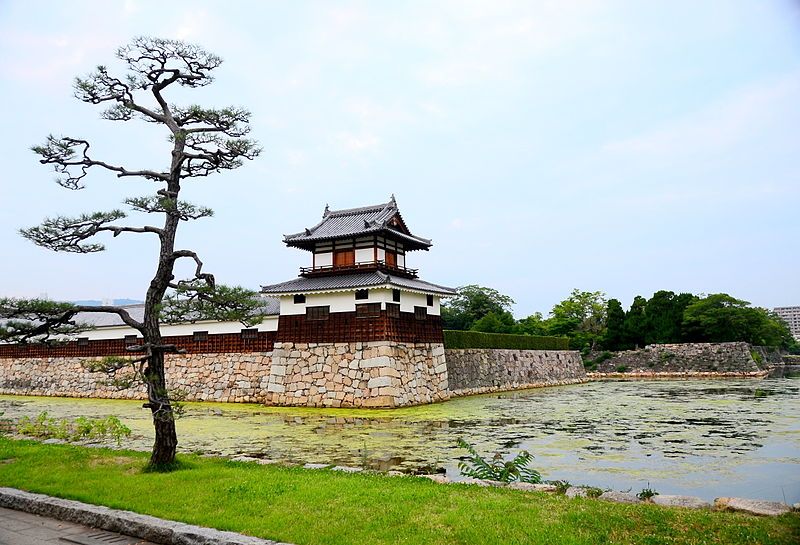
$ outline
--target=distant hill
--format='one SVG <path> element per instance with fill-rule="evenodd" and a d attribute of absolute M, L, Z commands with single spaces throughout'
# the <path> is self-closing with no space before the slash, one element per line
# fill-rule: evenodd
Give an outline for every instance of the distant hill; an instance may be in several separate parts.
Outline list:
<path fill-rule="evenodd" d="M 144 301 L 124 298 L 122 299 L 115 299 L 111 301 L 111 304 L 115 306 L 124 306 L 129 305 L 142 304 Z M 77 305 L 94 306 L 99 306 L 104 304 L 104 301 L 100 300 L 79 300 L 72 302 Z"/>

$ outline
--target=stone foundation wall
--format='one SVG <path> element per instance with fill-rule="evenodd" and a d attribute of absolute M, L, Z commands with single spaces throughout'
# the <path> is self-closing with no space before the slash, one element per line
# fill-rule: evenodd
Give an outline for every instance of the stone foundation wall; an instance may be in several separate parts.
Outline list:
<path fill-rule="evenodd" d="M 763 374 L 775 358 L 773 353 L 761 347 L 754 347 L 744 342 L 731 342 L 727 343 L 691 343 L 648 345 L 643 349 L 617 352 L 611 358 L 597 364 L 590 374 L 675 375 L 679 376 L 699 373 L 740 376 Z M 759 355 L 755 360 L 753 354 Z"/>
<path fill-rule="evenodd" d="M 344 343 L 276 343 L 267 386 L 266 402 L 275 405 L 342 407 L 396 407 L 434 402 L 449 399 L 447 371 L 444 346 L 440 343 L 397 343 L 385 341 Z"/>
<path fill-rule="evenodd" d="M 473 350 L 445 350 L 442 343 L 400 343 L 388 341 L 342 343 L 307 343 L 277 342 L 272 352 L 166 355 L 167 385 L 183 394 L 187 401 L 246 402 L 291 406 L 388 408 L 422 404 L 446 400 L 452 396 L 578 382 L 586 380 L 579 354 L 571 351 Z M 120 390 L 108 384 L 105 374 L 90 372 L 85 365 L 99 358 L 65 357 L 0 358 L 0 394 L 137 399 L 145 399 L 144 387 Z"/>
<path fill-rule="evenodd" d="M 263 402 L 271 360 L 271 352 L 253 353 L 195 354 L 180 355 L 168 354 L 165 359 L 167 382 L 169 387 L 182 391 L 188 401 Z M 143 399 L 147 396 L 143 387 L 120 390 L 107 383 L 106 374 L 91 372 L 84 365 L 99 358 L 63 357 L 47 358 L 0 358 L 0 394 L 129 399 Z"/>
<path fill-rule="evenodd" d="M 479 393 L 575 383 L 586 381 L 586 376 L 580 355 L 577 351 L 558 351 L 483 349 L 446 349 L 446 355 L 449 385 L 452 395 L 467 395 Z"/>

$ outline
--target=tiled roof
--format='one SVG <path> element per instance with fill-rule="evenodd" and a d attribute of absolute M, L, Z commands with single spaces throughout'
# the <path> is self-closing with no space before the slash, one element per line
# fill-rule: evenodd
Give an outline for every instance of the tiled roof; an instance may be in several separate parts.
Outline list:
<path fill-rule="evenodd" d="M 320 292 L 373 287 L 404 288 L 409 290 L 448 296 L 457 294 L 453 289 L 416 279 L 405 278 L 398 276 L 394 276 L 378 271 L 361 273 L 314 277 L 300 277 L 286 282 L 262 287 L 262 293 L 269 294 L 289 294 L 319 291 Z"/>
<path fill-rule="evenodd" d="M 308 247 L 311 243 L 345 237 L 360 236 L 381 233 L 398 239 L 404 242 L 409 250 L 418 249 L 426 249 L 432 245 L 430 240 L 400 231 L 388 223 L 400 213 L 393 196 L 388 203 L 370 206 L 332 211 L 326 208 L 321 222 L 316 225 L 301 232 L 284 236 L 284 241 L 288 246 Z"/>
<path fill-rule="evenodd" d="M 76 315 L 75 320 L 79 322 L 88 324 L 95 328 L 102 327 L 124 326 L 125 325 L 121 318 L 116 314 L 110 313 L 84 312 Z M 280 300 L 276 297 L 263 297 L 264 303 L 262 309 L 265 315 L 278 315 L 280 308 Z M 126 309 L 134 320 L 142 321 L 144 312 L 144 304 L 138 304 L 121 307 Z"/>

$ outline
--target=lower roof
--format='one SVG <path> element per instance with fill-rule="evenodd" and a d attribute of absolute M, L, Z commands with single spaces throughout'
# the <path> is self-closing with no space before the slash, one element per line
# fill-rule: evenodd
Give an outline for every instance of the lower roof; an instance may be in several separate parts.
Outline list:
<path fill-rule="evenodd" d="M 423 280 L 390 275 L 380 271 L 371 271 L 371 272 L 315 277 L 299 277 L 289 281 L 272 285 L 262 286 L 261 293 L 272 295 L 288 295 L 312 292 L 321 292 L 383 287 L 404 289 L 429 294 L 436 294 L 442 296 L 453 296 L 457 293 L 450 288 L 430 283 Z"/>
<path fill-rule="evenodd" d="M 75 320 L 81 323 L 90 325 L 94 328 L 101 327 L 116 327 L 126 325 L 119 315 L 111 313 L 89 312 L 82 312 L 76 315 Z M 279 299 L 272 297 L 263 297 L 263 306 L 259 309 L 265 316 L 275 315 L 279 315 Z M 122 307 L 130 314 L 133 319 L 142 322 L 144 313 L 144 304 L 127 305 Z"/>

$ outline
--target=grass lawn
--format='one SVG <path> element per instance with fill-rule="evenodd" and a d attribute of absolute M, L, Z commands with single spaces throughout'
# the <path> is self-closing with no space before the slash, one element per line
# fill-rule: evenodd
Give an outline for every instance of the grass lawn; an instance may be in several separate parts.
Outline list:
<path fill-rule="evenodd" d="M 148 455 L 138 452 L 105 450 L 0 439 L 0 486 L 6 486 L 292 543 L 299 545 L 316 544 L 559 544 L 800 544 L 800 516 L 794 514 L 776 518 L 764 518 L 730 513 L 664 508 L 653 505 L 625 505 L 593 500 L 464 485 L 441 485 L 419 478 L 344 473 L 277 466 L 264 466 L 182 455 L 183 469 L 169 473 L 142 473 Z"/>

